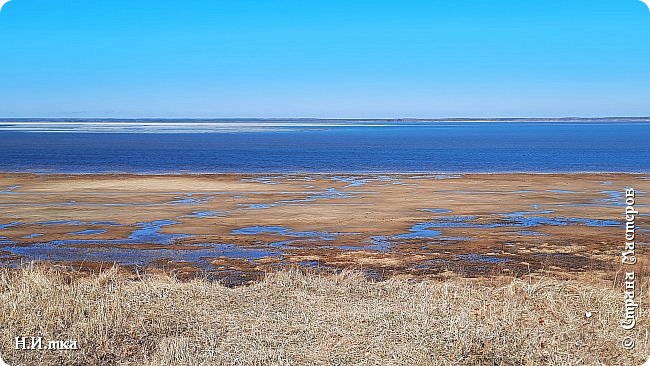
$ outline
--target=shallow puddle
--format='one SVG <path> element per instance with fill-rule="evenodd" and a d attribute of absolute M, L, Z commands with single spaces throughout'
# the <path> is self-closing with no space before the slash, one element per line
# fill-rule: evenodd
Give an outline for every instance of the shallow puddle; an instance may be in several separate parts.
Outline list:
<path fill-rule="evenodd" d="M 198 218 L 202 218 L 219 217 L 225 216 L 225 213 L 218 211 L 193 211 L 191 214 L 183 216 L 182 217 Z"/>
<path fill-rule="evenodd" d="M 457 255 L 456 257 L 462 260 L 473 262 L 499 263 L 509 262 L 513 261 L 510 259 L 492 256 L 488 256 L 476 254 L 464 254 L 462 255 Z"/>
<path fill-rule="evenodd" d="M 11 223 L 1 224 L 0 225 L 0 230 L 1 230 L 13 227 L 18 226 L 22 224 L 21 222 L 9 222 Z"/>
<path fill-rule="evenodd" d="M 20 188 L 20 185 L 16 185 L 12 186 L 9 186 L 1 190 L 0 189 L 0 193 L 10 193 L 14 191 L 19 188 Z"/>
<path fill-rule="evenodd" d="M 440 208 L 422 208 L 417 210 L 427 212 L 434 213 L 451 213 L 452 211 L 452 210 Z"/>
<path fill-rule="evenodd" d="M 107 232 L 107 230 L 103 229 L 87 229 L 89 230 L 84 230 L 75 232 L 71 232 L 67 234 L 76 235 L 95 235 L 102 234 Z"/>
<path fill-rule="evenodd" d="M 250 226 L 243 228 L 232 230 L 231 234 L 240 235 L 246 235 L 267 234 L 303 238 L 314 238 L 328 241 L 335 240 L 339 233 L 333 233 L 314 231 L 294 231 L 282 226 Z"/>
<path fill-rule="evenodd" d="M 25 256 L 31 260 L 66 261 L 107 262 L 111 263 L 115 262 L 124 265 L 146 265 L 158 260 L 170 260 L 178 262 L 189 262 L 205 269 L 213 269 L 209 261 L 221 257 L 253 260 L 268 257 L 281 257 L 281 253 L 268 250 L 243 248 L 230 244 L 205 244 L 211 248 L 203 249 L 185 250 L 147 249 L 149 250 L 97 246 L 93 247 L 74 247 L 63 245 L 64 241 L 38 244 L 24 247 L 3 248 L 13 254 Z"/>
<path fill-rule="evenodd" d="M 33 233 L 20 237 L 26 239 L 27 239 L 39 237 L 43 236 L 45 234 L 39 233 Z"/>

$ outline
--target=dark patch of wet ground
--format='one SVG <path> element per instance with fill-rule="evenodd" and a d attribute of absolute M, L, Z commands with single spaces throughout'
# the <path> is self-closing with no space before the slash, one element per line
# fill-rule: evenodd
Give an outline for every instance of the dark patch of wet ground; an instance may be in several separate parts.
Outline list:
<path fill-rule="evenodd" d="M 178 224 L 176 220 L 161 220 L 135 223 L 131 233 L 124 239 L 92 239 L 93 235 L 104 233 L 106 229 L 89 229 L 69 232 L 85 238 L 31 243 L 23 243 L 0 237 L 0 260 L 15 264 L 29 259 L 60 264 L 72 263 L 91 268 L 99 264 L 116 263 L 132 269 L 155 268 L 174 271 L 184 278 L 199 276 L 226 282 L 231 285 L 249 282 L 258 278 L 267 271 L 291 266 L 329 272 L 344 268 L 362 268 L 373 278 L 379 279 L 389 275 L 403 273 L 421 276 L 434 275 L 450 271 L 469 277 L 498 274 L 519 275 L 551 268 L 577 272 L 589 269 L 604 269 L 608 266 L 601 261 L 574 253 L 536 253 L 534 248 L 528 253 L 521 253 L 522 243 L 504 242 L 500 247 L 490 243 L 483 244 L 479 234 L 475 237 L 442 235 L 444 229 L 468 229 L 472 232 L 494 229 L 514 229 L 517 236 L 543 238 L 547 245 L 549 240 L 543 232 L 522 229 L 540 229 L 551 226 L 569 226 L 608 227 L 620 225 L 617 221 L 580 218 L 566 218 L 549 216 L 553 211 L 539 211 L 503 213 L 500 219 L 494 220 L 473 216 L 438 216 L 428 221 L 414 224 L 406 233 L 371 237 L 363 245 L 348 245 L 338 242 L 340 237 L 357 235 L 354 233 L 337 233 L 322 231 L 300 231 L 282 226 L 250 226 L 232 230 L 231 236 L 210 241 L 198 235 L 161 233 L 162 228 Z M 108 221 L 87 223 L 79 220 L 35 222 L 35 226 L 115 226 L 120 224 Z M 371 252 L 385 254 L 387 259 L 364 265 L 364 259 Z M 23 225 L 19 222 L 10 222 L 0 227 L 5 229 Z M 345 252 L 357 252 L 356 256 L 341 258 L 339 254 Z M 291 261 L 295 254 L 305 256 L 305 260 Z M 25 236 L 32 239 L 40 237 L 38 233 Z M 554 243 L 556 251 L 565 243 Z M 466 243 L 472 241 L 471 249 Z"/>

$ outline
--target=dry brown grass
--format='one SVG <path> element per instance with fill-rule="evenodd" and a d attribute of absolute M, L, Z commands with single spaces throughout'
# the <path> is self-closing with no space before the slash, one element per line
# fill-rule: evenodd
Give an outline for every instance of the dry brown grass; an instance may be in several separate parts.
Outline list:
<path fill-rule="evenodd" d="M 152 365 L 598 365 L 640 365 L 648 354 L 648 312 L 642 312 L 636 334 L 637 348 L 633 352 L 624 351 L 619 344 L 624 334 L 619 325 L 622 308 L 622 294 L 617 290 L 576 281 L 542 280 L 513 280 L 501 285 L 480 284 L 475 281 L 452 279 L 445 282 L 417 282 L 401 279 L 373 282 L 354 272 L 332 275 L 305 274 L 295 271 L 275 273 L 255 285 L 229 288 L 202 280 L 180 282 L 170 277 L 156 276 L 139 279 L 128 278 L 115 269 L 96 275 L 72 279 L 66 273 L 31 267 L 20 270 L 3 270 L 0 274 L 0 307 L 1 353 L 9 364 L 84 365 L 115 364 Z M 13 337 L 39 335 L 47 339 L 77 339 L 82 349 L 75 351 L 19 351 L 13 349 Z M 595 314 L 589 320 L 583 315 L 589 310 Z"/>

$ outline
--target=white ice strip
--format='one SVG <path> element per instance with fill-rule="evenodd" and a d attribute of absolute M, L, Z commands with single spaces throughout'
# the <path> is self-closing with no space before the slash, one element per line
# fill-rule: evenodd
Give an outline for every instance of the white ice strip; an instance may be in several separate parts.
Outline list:
<path fill-rule="evenodd" d="M 0 131 L 35 132 L 72 132 L 105 133 L 194 133 L 219 132 L 223 133 L 234 132 L 268 132 L 290 130 L 305 128 L 359 127 L 381 127 L 390 126 L 390 124 L 368 123 L 314 123 L 292 122 L 0 122 Z"/>

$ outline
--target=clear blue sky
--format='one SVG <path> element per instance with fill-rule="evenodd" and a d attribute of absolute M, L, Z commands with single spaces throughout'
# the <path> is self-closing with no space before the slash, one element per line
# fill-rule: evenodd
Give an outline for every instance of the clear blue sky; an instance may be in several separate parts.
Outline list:
<path fill-rule="evenodd" d="M 445 0 L 356 1 L 352 0 L 241 0 L 169 1 L 11 0 L 0 13 L 0 117 L 417 117 L 650 115 L 650 10 L 638 0 Z"/>

